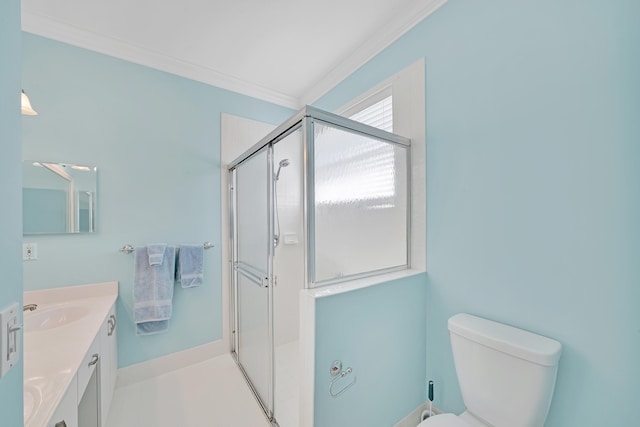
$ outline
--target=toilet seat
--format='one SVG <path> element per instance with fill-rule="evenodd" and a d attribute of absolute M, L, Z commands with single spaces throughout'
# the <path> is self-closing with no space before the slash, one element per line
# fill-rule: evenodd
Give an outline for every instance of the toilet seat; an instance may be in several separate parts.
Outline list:
<path fill-rule="evenodd" d="M 470 427 L 471 425 L 467 423 L 459 417 L 454 414 L 448 413 L 436 415 L 428 418 L 419 424 L 417 427 Z"/>

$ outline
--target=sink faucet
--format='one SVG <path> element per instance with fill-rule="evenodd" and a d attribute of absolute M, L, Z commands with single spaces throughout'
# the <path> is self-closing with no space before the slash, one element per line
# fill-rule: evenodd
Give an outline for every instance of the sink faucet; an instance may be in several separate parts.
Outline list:
<path fill-rule="evenodd" d="M 23 307 L 23 311 L 32 311 L 36 310 L 37 306 L 37 304 L 28 304 Z"/>

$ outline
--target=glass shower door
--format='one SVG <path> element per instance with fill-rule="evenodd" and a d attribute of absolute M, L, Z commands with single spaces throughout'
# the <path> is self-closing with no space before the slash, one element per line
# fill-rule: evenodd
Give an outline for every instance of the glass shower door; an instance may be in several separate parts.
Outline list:
<path fill-rule="evenodd" d="M 236 312 L 236 325 L 235 350 L 238 361 L 269 418 L 273 418 L 273 321 L 271 284 L 272 280 L 273 234 L 272 219 L 272 148 L 268 146 L 236 167 L 232 177 L 234 197 L 235 223 L 242 226 L 235 226 L 235 241 L 233 265 L 235 282 Z"/>

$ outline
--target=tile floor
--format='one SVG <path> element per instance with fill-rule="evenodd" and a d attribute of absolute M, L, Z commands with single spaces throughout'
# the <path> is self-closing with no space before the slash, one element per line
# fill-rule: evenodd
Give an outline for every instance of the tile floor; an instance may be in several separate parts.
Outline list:
<path fill-rule="evenodd" d="M 116 389 L 113 399 L 106 427 L 269 427 L 270 425 L 231 356 L 224 355 L 140 382 Z"/>

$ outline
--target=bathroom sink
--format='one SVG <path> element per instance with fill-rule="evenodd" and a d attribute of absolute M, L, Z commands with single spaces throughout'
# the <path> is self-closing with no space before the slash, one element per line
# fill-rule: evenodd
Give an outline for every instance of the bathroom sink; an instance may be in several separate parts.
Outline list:
<path fill-rule="evenodd" d="M 24 318 L 24 327 L 26 332 L 35 331 L 41 331 L 61 327 L 79 320 L 83 318 L 90 313 L 89 308 L 78 305 L 65 305 L 61 306 L 39 309 L 31 313 L 25 313 Z"/>
<path fill-rule="evenodd" d="M 33 416 L 37 409 L 41 405 L 42 397 L 40 392 L 35 386 L 25 385 L 23 394 L 24 400 L 24 404 L 23 408 L 24 414 L 24 425 L 27 425 L 30 420 Z"/>

